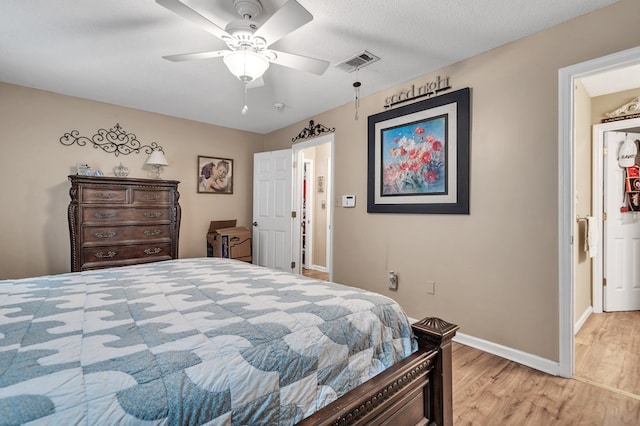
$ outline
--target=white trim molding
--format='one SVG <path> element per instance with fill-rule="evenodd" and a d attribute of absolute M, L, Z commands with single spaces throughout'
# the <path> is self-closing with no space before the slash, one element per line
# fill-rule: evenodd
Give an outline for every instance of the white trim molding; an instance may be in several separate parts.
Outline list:
<path fill-rule="evenodd" d="M 574 335 L 577 335 L 580 330 L 583 326 L 586 321 L 589 317 L 594 311 L 592 306 L 589 306 L 583 313 L 576 323 L 574 327 Z"/>
<path fill-rule="evenodd" d="M 559 363 L 545 358 L 488 341 L 458 332 L 452 341 L 478 349 L 509 360 L 535 369 L 553 375 L 560 375 L 560 367 Z"/>
<path fill-rule="evenodd" d="M 309 267 L 309 269 L 321 272 L 327 273 L 328 271 L 328 269 L 324 266 L 317 265 L 313 264 L 312 263 Z"/>
<path fill-rule="evenodd" d="M 453 339 L 454 342 L 480 350 L 538 370 L 553 375 L 560 375 L 559 363 L 525 352 L 508 347 L 488 341 L 462 333 L 457 332 Z M 412 324 L 418 321 L 417 319 L 408 317 L 410 323 Z"/>

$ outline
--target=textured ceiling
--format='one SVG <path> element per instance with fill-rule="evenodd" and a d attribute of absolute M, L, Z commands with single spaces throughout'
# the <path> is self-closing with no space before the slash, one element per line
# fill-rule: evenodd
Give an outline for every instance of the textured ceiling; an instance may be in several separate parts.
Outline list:
<path fill-rule="evenodd" d="M 271 46 L 278 50 L 327 60 L 332 64 L 323 76 L 317 76 L 272 64 L 264 75 L 264 86 L 248 90 L 248 113 L 242 116 L 243 86 L 228 71 L 220 58 L 176 63 L 160 58 L 165 55 L 224 49 L 224 43 L 195 25 L 150 0 L 11 0 L 0 2 L 0 81 L 260 133 L 266 133 L 352 101 L 355 75 L 335 68 L 335 64 L 365 49 L 382 59 L 358 71 L 358 80 L 362 82 L 360 96 L 366 96 L 436 70 L 615 2 L 611 0 L 448 0 L 385 0 L 298 0 L 314 17 L 313 21 L 294 31 Z M 222 27 L 236 17 L 232 0 L 184 0 L 187 4 Z M 261 23 L 284 4 L 286 0 L 261 0 L 265 11 L 257 21 Z M 281 111 L 273 107 L 274 102 L 285 103 Z"/>

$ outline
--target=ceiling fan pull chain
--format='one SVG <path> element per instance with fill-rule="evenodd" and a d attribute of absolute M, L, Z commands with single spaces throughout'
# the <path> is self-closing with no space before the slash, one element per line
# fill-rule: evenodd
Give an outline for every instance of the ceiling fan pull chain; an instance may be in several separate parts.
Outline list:
<path fill-rule="evenodd" d="M 247 91 L 248 93 L 247 86 L 247 82 L 244 82 L 244 105 L 241 111 L 242 115 L 246 115 L 247 111 L 248 111 L 247 100 Z"/>
<path fill-rule="evenodd" d="M 359 95 L 361 83 L 358 80 L 358 73 L 359 69 L 356 69 L 356 80 L 353 84 L 354 89 L 355 93 L 355 118 L 356 122 L 358 120 L 359 102 Z"/>

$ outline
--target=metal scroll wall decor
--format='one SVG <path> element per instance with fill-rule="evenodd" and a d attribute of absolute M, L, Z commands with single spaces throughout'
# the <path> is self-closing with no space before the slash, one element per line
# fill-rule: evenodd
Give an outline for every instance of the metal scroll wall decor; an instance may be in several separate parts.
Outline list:
<path fill-rule="evenodd" d="M 319 136 L 325 133 L 330 133 L 335 131 L 335 128 L 329 128 L 321 124 L 317 124 L 312 120 L 309 121 L 309 126 L 305 128 L 294 138 L 292 138 L 292 142 L 296 142 L 298 140 L 302 140 L 311 138 Z"/>
<path fill-rule="evenodd" d="M 155 141 L 148 145 L 142 145 L 134 133 L 128 133 L 117 123 L 114 127 L 108 130 L 100 129 L 91 137 L 80 136 L 77 130 L 66 133 L 60 138 L 60 142 L 67 147 L 76 144 L 80 146 L 84 146 L 88 143 L 92 144 L 94 148 L 99 148 L 108 153 L 113 153 L 117 158 L 120 154 L 127 155 L 133 153 L 138 153 L 143 149 L 145 153 L 150 154 L 155 150 L 165 151 Z"/>
<path fill-rule="evenodd" d="M 603 123 L 622 120 L 627 119 L 636 118 L 640 117 L 640 96 L 639 96 L 612 111 L 606 114 L 607 118 L 602 120 Z"/>

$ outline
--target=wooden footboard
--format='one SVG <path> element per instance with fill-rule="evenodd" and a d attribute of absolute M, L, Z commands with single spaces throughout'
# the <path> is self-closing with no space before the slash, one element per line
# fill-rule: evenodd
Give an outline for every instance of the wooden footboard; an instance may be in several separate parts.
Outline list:
<path fill-rule="evenodd" d="M 459 327 L 437 318 L 426 318 L 412 325 L 419 344 L 418 351 L 351 391 L 298 424 L 302 426 L 371 424 L 376 425 L 453 425 L 452 400 L 451 340 Z"/>

